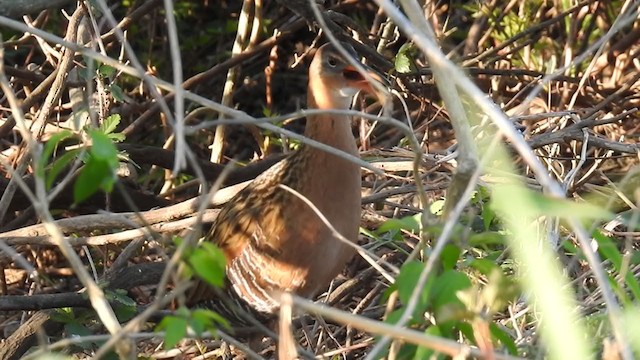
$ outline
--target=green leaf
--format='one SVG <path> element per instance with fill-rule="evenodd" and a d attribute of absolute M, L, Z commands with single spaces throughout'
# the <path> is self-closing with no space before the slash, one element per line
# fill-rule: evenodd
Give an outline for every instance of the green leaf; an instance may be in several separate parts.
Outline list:
<path fill-rule="evenodd" d="M 464 337 L 472 342 L 476 343 L 476 340 L 473 329 L 470 323 L 469 322 L 455 321 L 454 322 L 450 322 L 451 326 L 451 332 L 455 329 L 461 333 Z"/>
<path fill-rule="evenodd" d="M 125 135 L 122 133 L 111 133 L 106 135 L 115 142 L 121 142 L 125 140 Z"/>
<path fill-rule="evenodd" d="M 81 78 L 85 81 L 90 81 L 93 79 L 93 75 L 89 70 L 88 68 L 78 68 L 78 73 Z"/>
<path fill-rule="evenodd" d="M 440 257 L 442 264 L 444 270 L 452 270 L 456 265 L 458 260 L 461 253 L 461 249 L 456 246 L 451 244 L 447 244 L 444 248 Z"/>
<path fill-rule="evenodd" d="M 210 284 L 217 287 L 221 287 L 224 285 L 226 261 L 223 251 L 213 244 L 208 242 L 202 242 L 198 248 L 194 249 L 188 258 L 188 262 L 192 267 L 197 275 Z"/>
<path fill-rule="evenodd" d="M 74 135 L 71 131 L 67 130 L 63 130 L 54 134 L 47 142 L 44 148 L 41 156 L 38 162 L 38 166 L 36 170 L 37 177 L 43 178 L 45 173 L 45 169 L 47 164 L 53 153 L 60 143 L 66 139 Z"/>
<path fill-rule="evenodd" d="M 418 52 L 416 47 L 410 43 L 404 43 L 400 48 L 395 58 L 394 63 L 395 70 L 399 73 L 410 73 L 416 71 L 415 61 L 414 59 Z"/>
<path fill-rule="evenodd" d="M 105 134 L 99 131 L 91 130 L 89 133 L 91 137 L 92 141 L 92 146 L 90 152 L 93 157 L 97 160 L 105 161 L 112 166 L 114 171 L 118 164 L 118 159 L 117 157 L 118 153 L 117 149 L 109 137 Z"/>
<path fill-rule="evenodd" d="M 474 259 L 469 262 L 469 266 L 477 270 L 481 273 L 486 276 L 490 274 L 492 271 L 498 267 L 498 265 L 494 262 L 490 260 L 484 259 Z"/>
<path fill-rule="evenodd" d="M 236 33 L 238 28 L 238 20 L 233 19 L 229 19 L 226 21 L 225 32 L 229 34 Z"/>
<path fill-rule="evenodd" d="M 108 162 L 99 160 L 91 156 L 83 168 L 82 168 L 74 185 L 74 202 L 77 204 L 85 200 L 95 193 L 99 189 L 101 188 L 108 192 L 111 191 L 114 181 L 115 181 L 112 168 Z"/>
<path fill-rule="evenodd" d="M 46 352 L 39 355 L 38 354 L 37 360 L 73 360 L 73 358 L 71 357 L 65 356 L 61 354 L 57 353 L 52 353 Z"/>
<path fill-rule="evenodd" d="M 416 345 L 409 343 L 404 343 L 400 348 L 395 358 L 400 360 L 416 358 L 416 356 L 415 355 L 418 347 Z M 388 358 L 387 356 L 383 356 L 382 358 Z"/>
<path fill-rule="evenodd" d="M 136 303 L 134 300 L 127 296 L 127 291 L 122 289 L 117 289 L 115 290 L 106 290 L 105 293 L 106 298 L 111 302 L 116 302 L 126 306 L 135 307 Z"/>
<path fill-rule="evenodd" d="M 417 360 L 425 359 L 434 360 L 444 360 L 445 358 L 444 354 L 439 354 L 436 356 L 436 352 L 430 348 L 421 346 L 417 348 L 414 359 Z M 443 335 L 438 326 L 429 326 L 424 332 L 425 334 L 442 338 Z"/>
<path fill-rule="evenodd" d="M 452 270 L 446 271 L 436 279 L 433 289 L 434 299 L 434 307 L 438 307 L 448 303 L 459 302 L 456 294 L 457 292 L 468 288 L 472 285 L 467 275 L 461 272 Z"/>
<path fill-rule="evenodd" d="M 557 217 L 566 219 L 601 220 L 612 219 L 615 215 L 602 207 L 583 202 L 579 203 L 568 199 L 553 198 L 526 188 L 515 188 L 509 185 L 504 185 L 501 190 L 508 194 L 514 194 L 512 195 L 526 197 L 519 202 L 533 205 L 525 209 L 531 212 L 530 214 L 521 214 L 528 216 L 546 216 Z"/>
<path fill-rule="evenodd" d="M 103 78 L 107 78 L 112 79 L 113 77 L 116 73 L 116 69 L 108 65 L 104 64 L 103 64 L 98 67 L 98 74 Z"/>
<path fill-rule="evenodd" d="M 79 203 L 85 200 L 93 194 L 99 189 L 109 192 L 111 191 L 115 182 L 115 171 L 118 165 L 118 152 L 115 146 L 109 137 L 100 131 L 96 130 L 89 130 L 89 134 L 92 140 L 92 145 L 85 166 L 82 168 L 74 186 L 74 199 L 75 203 Z"/>
<path fill-rule="evenodd" d="M 457 298 L 457 292 L 470 288 L 472 284 L 467 275 L 461 272 L 452 270 L 448 270 L 439 275 L 433 284 L 432 295 L 433 293 L 432 305 L 436 313 L 442 311 L 444 306 L 454 306 L 446 309 L 447 315 L 457 311 L 462 306 L 462 302 Z"/>
<path fill-rule="evenodd" d="M 418 215 L 409 216 L 398 219 L 393 218 L 385 221 L 376 231 L 379 235 L 380 234 L 394 230 L 405 230 L 412 231 L 416 233 L 420 231 L 420 218 L 421 214 L 416 214 Z"/>
<path fill-rule="evenodd" d="M 416 261 L 412 261 L 404 264 L 401 269 L 396 281 L 398 292 L 399 297 L 401 302 L 405 305 L 408 303 L 410 298 L 412 294 L 419 276 L 424 268 L 424 264 L 420 262 Z"/>
<path fill-rule="evenodd" d="M 622 255 L 619 251 L 615 244 L 613 243 L 612 239 L 604 235 L 600 231 L 596 231 L 592 234 L 598 245 L 598 250 L 602 256 L 612 262 L 612 263 L 618 272 L 622 263 Z"/>
<path fill-rule="evenodd" d="M 401 269 L 395 283 L 397 286 L 399 298 L 403 305 L 407 305 L 415 289 L 416 291 L 417 282 L 421 273 L 424 268 L 424 264 L 417 261 L 413 261 L 404 264 Z M 413 315 L 417 318 L 421 316 L 427 309 L 430 290 L 433 283 L 433 275 L 427 281 L 426 286 L 420 290 L 420 293 L 417 306 Z"/>
<path fill-rule="evenodd" d="M 75 314 L 72 308 L 62 308 L 54 309 L 50 316 L 52 320 L 62 323 L 66 323 L 74 321 L 76 320 Z"/>
<path fill-rule="evenodd" d="M 480 233 L 474 233 L 469 236 L 468 242 L 470 246 L 476 247 L 481 246 L 500 245 L 504 245 L 506 242 L 506 238 L 502 233 L 498 232 L 489 231 L 485 231 Z"/>
<path fill-rule="evenodd" d="M 116 304 L 113 306 L 114 312 L 118 320 L 122 323 L 130 320 L 138 314 L 138 312 L 136 306 L 133 306 L 121 305 Z"/>
<path fill-rule="evenodd" d="M 181 339 L 183 339 L 187 332 L 187 321 L 184 317 L 169 316 L 165 316 L 160 323 L 156 328 L 156 331 L 165 330 L 164 344 L 164 348 L 167 349 L 173 348 Z"/>
<path fill-rule="evenodd" d="M 123 90 L 116 84 L 111 84 L 107 86 L 107 88 L 115 100 L 122 103 L 125 102 L 125 98 Z"/>
<path fill-rule="evenodd" d="M 498 327 L 494 322 L 489 323 L 489 328 L 490 332 L 494 338 L 498 340 L 501 344 L 505 346 L 508 352 L 512 355 L 517 356 L 517 348 L 515 342 L 511 338 L 507 332 Z"/>
<path fill-rule="evenodd" d="M 431 204 L 429 208 L 430 213 L 434 214 L 435 215 L 442 215 L 442 214 L 444 210 L 445 200 L 439 199 L 441 200 L 437 200 L 432 203 Z"/>
<path fill-rule="evenodd" d="M 109 134 L 113 132 L 119 124 L 121 120 L 121 116 L 118 114 L 112 114 L 104 119 L 101 125 L 100 124 L 100 129 L 103 134 Z"/>
<path fill-rule="evenodd" d="M 404 308 L 400 308 L 393 311 L 386 317 L 385 322 L 386 323 L 390 324 L 394 324 L 398 322 L 402 316 Z"/>
<path fill-rule="evenodd" d="M 618 273 L 622 273 L 623 257 L 611 238 L 607 237 L 599 231 L 594 231 L 593 236 L 598 245 L 598 251 L 603 258 L 607 259 L 611 262 Z M 636 300 L 640 300 L 640 286 L 637 279 L 634 276 L 634 272 L 627 268 L 625 271 L 625 282 L 629 289 L 633 294 Z"/>
<path fill-rule="evenodd" d="M 47 161 L 52 155 L 54 151 L 57 147 L 59 143 L 74 135 L 71 131 L 67 130 L 61 130 L 51 136 L 51 137 L 47 142 L 43 150 L 42 155 L 40 159 L 42 167 L 46 166 Z"/>
<path fill-rule="evenodd" d="M 70 337 L 76 337 L 92 335 L 91 331 L 85 326 L 76 321 L 72 321 L 65 324 L 64 326 L 65 330 Z M 92 343 L 83 342 L 78 344 L 81 348 L 85 349 L 89 349 L 93 347 Z"/>
<path fill-rule="evenodd" d="M 215 331 L 218 326 L 222 326 L 226 329 L 230 329 L 230 325 L 228 321 L 223 317 L 219 314 L 211 310 L 205 309 L 197 309 L 192 311 L 191 315 L 192 319 L 190 323 L 195 332 L 199 335 L 206 329 L 211 331 Z"/>
<path fill-rule="evenodd" d="M 491 206 L 483 206 L 482 209 L 481 217 L 483 221 L 484 229 L 485 230 L 489 230 L 493 221 L 496 217 L 496 215 Z"/>
<path fill-rule="evenodd" d="M 50 169 L 46 175 L 46 189 L 49 190 L 52 188 L 53 184 L 58 177 L 58 176 L 71 162 L 75 160 L 77 156 L 81 149 L 72 149 L 66 153 L 61 156 L 53 162 Z"/>

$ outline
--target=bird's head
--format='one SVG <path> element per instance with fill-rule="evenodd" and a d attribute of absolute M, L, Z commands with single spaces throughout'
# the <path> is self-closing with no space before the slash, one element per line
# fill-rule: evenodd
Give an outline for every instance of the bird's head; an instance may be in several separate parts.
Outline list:
<path fill-rule="evenodd" d="M 332 44 L 328 43 L 320 47 L 317 51 L 312 61 L 309 71 L 309 95 L 313 100 L 315 106 L 320 109 L 348 109 L 355 95 L 361 90 L 366 91 L 375 95 L 376 93 L 375 89 L 369 81 L 356 68 L 352 66 Z M 368 75 L 375 81 L 383 83 L 382 78 L 374 71 L 363 65 Z M 343 44 L 343 47 L 350 53 L 354 60 L 356 59 L 355 52 L 351 46 Z"/>

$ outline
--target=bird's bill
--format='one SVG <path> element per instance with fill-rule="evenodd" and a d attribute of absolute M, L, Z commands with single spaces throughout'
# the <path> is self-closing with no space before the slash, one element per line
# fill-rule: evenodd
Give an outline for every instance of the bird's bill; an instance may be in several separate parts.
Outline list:
<path fill-rule="evenodd" d="M 344 78 L 348 80 L 349 85 L 357 89 L 363 90 L 375 95 L 377 94 L 376 88 L 354 67 L 348 64 L 343 70 L 343 74 Z M 375 71 L 366 67 L 365 68 L 366 73 L 375 81 L 384 86 L 385 82 L 381 76 Z"/>

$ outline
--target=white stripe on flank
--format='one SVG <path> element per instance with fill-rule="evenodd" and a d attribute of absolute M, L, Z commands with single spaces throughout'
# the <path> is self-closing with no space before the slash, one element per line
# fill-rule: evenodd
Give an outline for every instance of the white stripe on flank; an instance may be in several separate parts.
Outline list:
<path fill-rule="evenodd" d="M 258 267 L 255 266 L 254 262 L 262 257 L 255 253 L 252 245 L 247 245 L 238 258 L 233 259 L 231 264 L 227 270 L 227 275 L 237 295 L 257 311 L 265 313 L 274 313 L 279 307 L 278 303 L 266 290 L 261 287 L 257 281 L 257 277 L 263 278 L 265 275 L 260 273 Z M 270 285 L 274 282 L 270 279 L 264 278 Z"/>

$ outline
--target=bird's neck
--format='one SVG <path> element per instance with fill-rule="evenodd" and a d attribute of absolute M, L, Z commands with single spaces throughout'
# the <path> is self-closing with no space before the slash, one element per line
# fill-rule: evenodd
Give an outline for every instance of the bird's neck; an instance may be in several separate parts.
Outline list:
<path fill-rule="evenodd" d="M 341 115 L 317 115 L 308 117 L 305 132 L 305 136 L 309 138 L 335 148 L 349 153 L 353 155 L 357 155 L 357 150 L 351 128 L 351 118 Z M 305 150 L 316 152 L 320 155 L 327 152 L 305 145 Z"/>
<path fill-rule="evenodd" d="M 338 225 L 338 231 L 345 234 L 351 233 L 353 229 L 345 224 L 358 221 L 359 217 L 360 193 L 361 183 L 360 166 L 351 161 L 308 145 L 304 145 L 285 163 L 288 168 L 284 173 L 286 177 L 281 182 L 295 189 L 314 204 L 319 211 L 324 214 L 331 223 Z M 358 150 L 351 129 L 351 120 L 349 116 L 324 114 L 307 117 L 305 136 L 319 142 L 358 157 Z M 284 207 L 283 212 L 294 212 L 297 218 L 309 218 L 307 223 L 313 224 L 317 216 L 307 205 L 297 201 L 290 201 L 290 206 Z M 328 109 L 316 102 L 310 91 L 308 104 L 310 109 Z M 349 238 L 355 238 L 357 234 L 351 234 Z M 344 205 L 336 208 L 336 204 Z M 347 109 L 346 105 L 340 109 Z M 329 109 L 336 109 L 332 105 Z"/>
<path fill-rule="evenodd" d="M 329 153 L 323 150 L 307 145 L 303 145 L 290 161 L 292 177 L 298 179 L 296 188 L 314 203 L 327 203 L 327 196 L 344 196 L 341 191 L 347 191 L 352 192 L 359 189 L 360 170 L 359 166 L 351 161 Z M 343 115 L 327 114 L 308 116 L 304 136 L 352 155 L 358 156 L 358 150 L 351 130 L 351 118 Z M 336 109 L 334 106 L 324 107 L 316 102 L 310 91 L 308 103 L 310 109 Z M 350 186 L 343 186 L 345 182 L 354 185 Z M 334 189 L 334 192 L 327 193 L 327 189 Z M 349 107 L 347 105 L 341 109 Z M 336 191 L 336 187 L 341 189 Z"/>
<path fill-rule="evenodd" d="M 325 114 L 321 114 L 307 117 L 305 136 L 356 156 L 357 150 L 351 128 L 351 118 L 345 115 Z M 319 82 L 320 84 L 310 83 L 308 94 L 308 108 L 322 110 L 346 110 L 350 108 L 351 98 L 340 95 L 337 89 L 327 89 L 325 83 Z M 316 149 L 307 149 L 310 151 L 322 152 L 326 154 L 326 152 Z"/>

